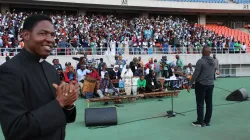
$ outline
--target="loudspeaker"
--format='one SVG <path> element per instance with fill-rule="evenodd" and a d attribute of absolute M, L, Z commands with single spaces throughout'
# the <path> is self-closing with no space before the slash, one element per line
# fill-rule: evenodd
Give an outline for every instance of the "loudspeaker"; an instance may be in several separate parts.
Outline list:
<path fill-rule="evenodd" d="M 241 88 L 239 89 L 238 89 L 231 93 L 231 94 L 227 96 L 226 100 L 229 101 L 244 101 L 248 99 L 248 94 L 245 88 Z"/>
<path fill-rule="evenodd" d="M 106 108 L 86 108 L 85 111 L 85 124 L 87 127 L 90 126 L 104 126 L 117 125 L 117 112 L 115 107 L 110 107 Z"/>

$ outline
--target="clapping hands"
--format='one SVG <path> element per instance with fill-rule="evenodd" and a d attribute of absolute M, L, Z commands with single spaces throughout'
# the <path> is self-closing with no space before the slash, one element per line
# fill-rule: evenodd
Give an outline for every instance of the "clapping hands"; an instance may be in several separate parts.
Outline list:
<path fill-rule="evenodd" d="M 73 106 L 75 101 L 79 98 L 78 97 L 79 86 L 76 82 L 72 81 L 69 84 L 64 82 L 62 82 L 59 86 L 56 84 L 52 84 L 55 89 L 56 87 L 56 97 L 57 95 L 56 99 L 57 99 L 59 103 L 62 108 L 69 108 Z"/>

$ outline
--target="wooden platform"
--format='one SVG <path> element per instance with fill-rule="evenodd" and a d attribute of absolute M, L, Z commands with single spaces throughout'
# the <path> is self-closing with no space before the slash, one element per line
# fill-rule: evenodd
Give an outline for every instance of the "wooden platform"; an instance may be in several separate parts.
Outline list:
<path fill-rule="evenodd" d="M 136 96 L 131 95 L 115 96 L 106 96 L 102 98 L 91 98 L 86 100 L 87 102 L 87 107 L 89 107 L 91 102 L 114 102 L 127 100 L 128 101 L 135 101 L 139 98 L 150 97 L 157 97 L 174 96 L 178 96 L 178 95 L 180 92 L 180 90 L 175 90 L 177 91 L 170 91 L 154 92 L 148 93 L 136 95 Z"/>
<path fill-rule="evenodd" d="M 112 101 L 113 103 L 113 101 L 128 100 L 132 100 L 137 98 L 139 97 L 131 95 L 127 96 L 129 95 L 125 95 L 123 96 L 106 96 L 102 98 L 95 98 L 87 99 L 87 102 L 105 102 Z"/>
<path fill-rule="evenodd" d="M 173 96 L 179 96 L 177 95 L 181 92 L 179 91 L 169 91 L 165 92 L 166 91 L 162 92 L 155 92 L 147 93 L 138 95 L 136 96 L 143 97 L 158 97 Z"/>

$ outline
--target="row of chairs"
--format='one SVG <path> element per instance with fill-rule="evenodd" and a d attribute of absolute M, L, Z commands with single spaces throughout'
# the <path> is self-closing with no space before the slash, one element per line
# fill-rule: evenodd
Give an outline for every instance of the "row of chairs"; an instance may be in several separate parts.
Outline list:
<path fill-rule="evenodd" d="M 247 47 L 247 52 L 249 52 L 249 50 L 250 50 L 248 46 L 250 46 L 250 34 L 243 32 L 239 30 L 231 29 L 225 26 L 221 26 L 212 24 L 207 24 L 209 25 L 197 25 L 200 26 L 204 26 L 206 30 L 214 31 L 215 32 L 219 34 L 219 35 L 223 35 L 227 37 L 229 37 L 233 36 L 235 40 L 236 41 L 240 41 L 242 44 L 244 41 Z"/>

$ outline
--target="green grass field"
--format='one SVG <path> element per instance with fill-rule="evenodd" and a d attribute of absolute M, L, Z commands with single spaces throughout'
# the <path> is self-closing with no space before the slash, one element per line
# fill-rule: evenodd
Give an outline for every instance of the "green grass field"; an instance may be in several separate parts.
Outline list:
<path fill-rule="evenodd" d="M 166 111 L 171 109 L 171 98 L 167 97 L 161 99 L 164 101 L 159 101 L 155 98 L 147 99 L 140 99 L 135 102 L 124 103 L 122 107 L 117 107 L 118 119 L 118 123 L 123 125 L 112 126 L 104 128 L 92 129 L 85 127 L 84 116 L 84 112 L 87 105 L 84 99 L 77 100 L 77 117 L 76 122 L 67 126 L 66 135 L 66 140 L 185 140 L 245 140 L 249 139 L 250 133 L 250 122 L 249 124 L 250 116 L 250 101 L 240 102 L 236 102 L 226 101 L 225 99 L 230 93 L 219 88 L 223 88 L 232 91 L 242 87 L 246 88 L 250 93 L 250 78 L 221 78 L 216 80 L 213 99 L 214 107 L 213 116 L 211 122 L 211 126 L 207 127 L 192 127 L 191 122 L 196 120 L 196 108 L 194 90 L 189 93 L 185 90 L 181 91 L 178 97 L 174 98 L 174 111 L 182 113 L 183 112 L 186 116 L 178 115 L 173 118 L 162 117 L 158 118 L 144 120 L 127 123 L 125 122 L 147 118 L 160 116 L 166 114 Z M 105 107 L 100 103 L 92 103 L 90 107 Z M 1 132 L 0 136 L 0 140 L 5 140 Z M 114 106 L 112 103 L 108 106 Z M 233 103 L 235 104 L 228 104 Z"/>

